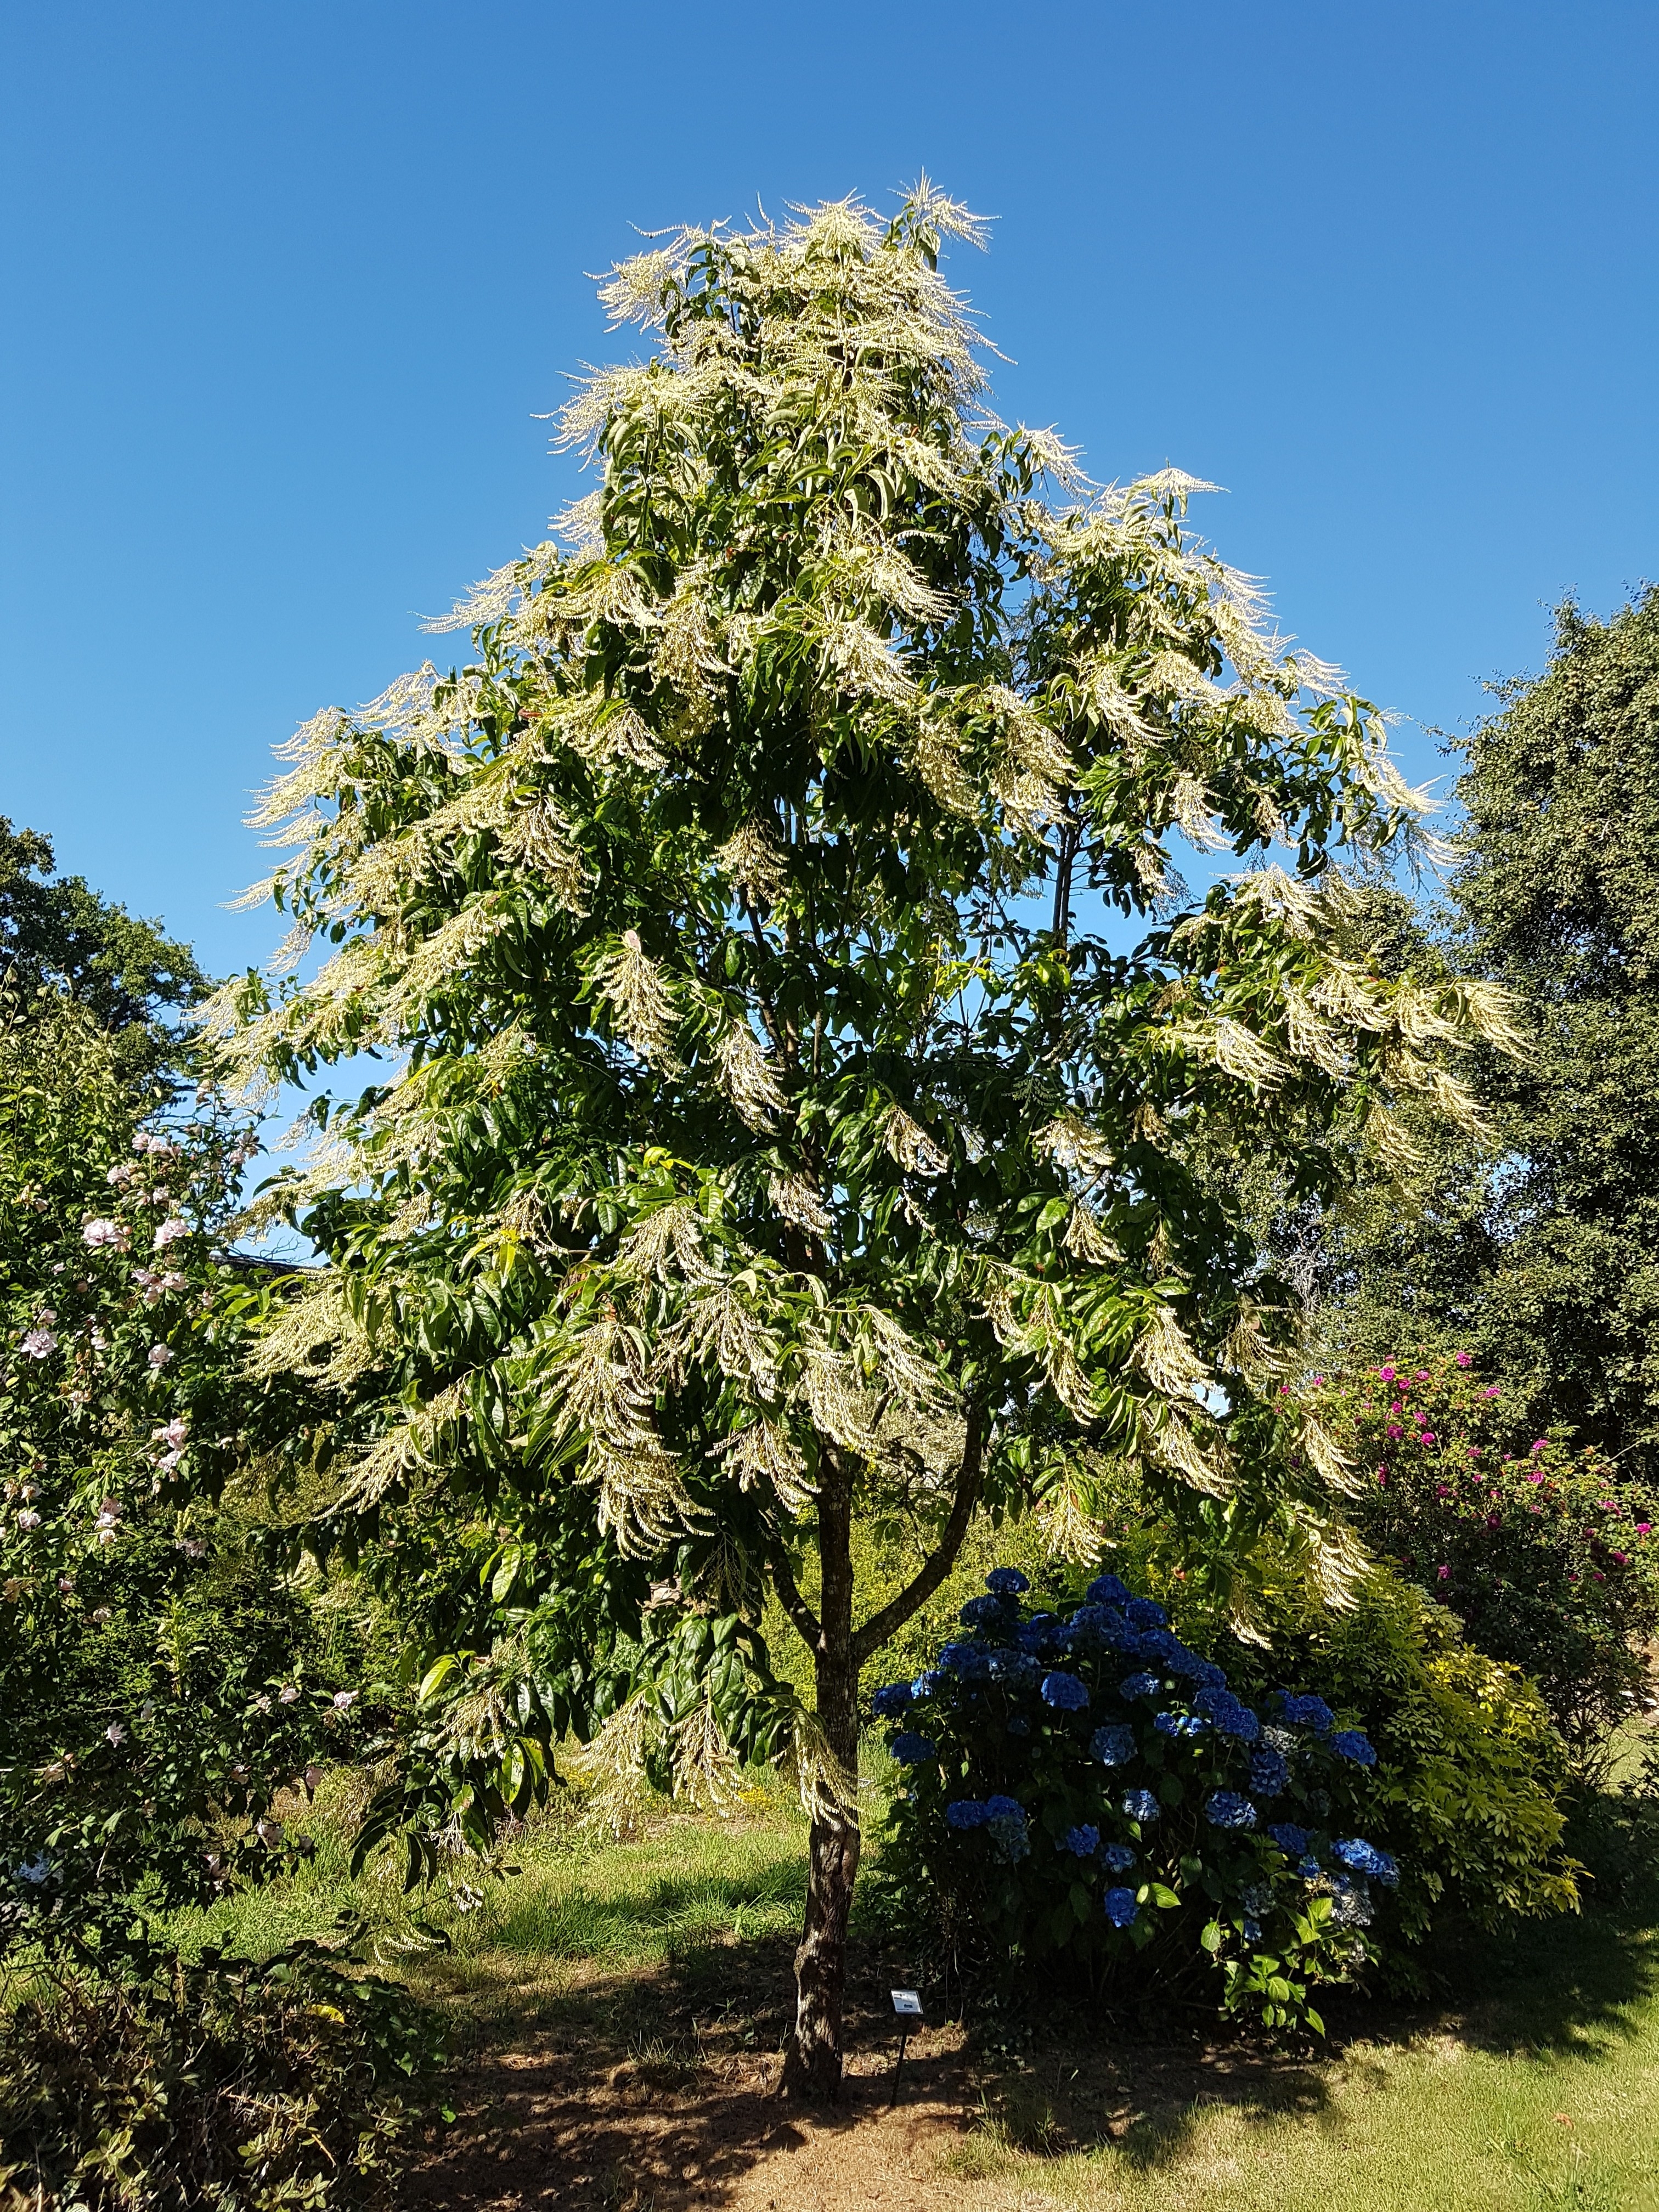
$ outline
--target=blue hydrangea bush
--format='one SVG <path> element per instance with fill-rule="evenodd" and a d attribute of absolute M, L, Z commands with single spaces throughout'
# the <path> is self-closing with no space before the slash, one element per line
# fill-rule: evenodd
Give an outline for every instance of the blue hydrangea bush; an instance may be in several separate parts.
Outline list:
<path fill-rule="evenodd" d="M 927 1906 L 989 1964 L 1064 1957 L 1082 1966 L 1097 1989 L 1121 1977 L 1127 1994 L 1159 1984 L 1211 1984 L 1222 2005 L 1277 2027 L 1323 2027 L 1308 1996 L 1317 1984 L 1351 1978 L 1370 1957 L 1368 1930 L 1399 1881 L 1396 1860 L 1354 1829 L 1376 1752 L 1319 1697 L 1280 1688 L 1248 1705 L 1231 1689 L 1224 1669 L 1187 1647 L 1170 1628 L 1164 1608 L 1106 1574 L 1068 1616 L 1027 1608 L 1028 1581 L 1017 1569 L 998 1568 L 961 1616 L 965 1630 L 918 1679 L 883 1687 L 872 1700 L 905 1778 L 894 1803 L 886 1863 L 903 1897 Z"/>

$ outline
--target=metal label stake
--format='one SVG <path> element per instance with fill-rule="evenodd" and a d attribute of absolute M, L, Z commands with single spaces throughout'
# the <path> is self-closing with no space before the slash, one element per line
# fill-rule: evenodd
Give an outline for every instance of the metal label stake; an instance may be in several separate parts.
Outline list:
<path fill-rule="evenodd" d="M 923 2008 L 919 1994 L 916 1990 L 891 1990 L 890 1994 L 894 2012 L 899 2025 L 899 2045 L 890 2102 L 896 2103 L 898 2096 L 903 2060 L 912 2023 L 922 2024 Z"/>

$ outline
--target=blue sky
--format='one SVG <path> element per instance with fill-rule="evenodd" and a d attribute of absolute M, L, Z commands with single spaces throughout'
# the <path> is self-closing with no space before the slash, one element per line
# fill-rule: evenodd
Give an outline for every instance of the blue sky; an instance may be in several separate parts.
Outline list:
<path fill-rule="evenodd" d="M 1399 750 L 1414 775 L 1444 770 L 1419 725 L 1461 726 L 1481 709 L 1480 678 L 1540 664 L 1550 603 L 1571 589 L 1600 611 L 1659 567 L 1659 411 L 1654 405 L 1659 6 L 1224 3 L 987 7 L 467 4 L 290 0 L 276 5 L 0 4 L 0 810 L 55 836 L 62 864 L 190 938 L 219 972 L 264 957 L 278 932 L 222 906 L 262 865 L 240 817 L 276 742 L 320 704 L 362 700 L 429 649 L 416 623 L 542 529 L 574 487 L 537 416 L 559 404 L 566 371 L 612 352 L 587 281 L 650 227 L 857 191 L 878 201 L 923 167 L 995 223 L 992 252 L 951 261 L 1011 363 L 996 375 L 1004 414 L 1059 426 L 1103 479 L 1174 462 L 1229 488 L 1199 518 L 1227 559 L 1267 579 L 1283 624 L 1406 717 Z"/>

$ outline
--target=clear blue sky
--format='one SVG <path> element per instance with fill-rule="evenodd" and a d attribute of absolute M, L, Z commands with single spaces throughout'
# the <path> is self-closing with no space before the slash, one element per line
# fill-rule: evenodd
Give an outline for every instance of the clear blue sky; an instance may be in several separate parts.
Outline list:
<path fill-rule="evenodd" d="M 1659 567 L 1659 410 L 1654 404 L 1659 6 L 1187 0 L 1137 6 L 540 4 L 9 0 L 0 7 L 0 810 L 54 835 L 63 864 L 190 937 L 216 970 L 264 957 L 275 930 L 220 903 L 261 869 L 241 815 L 276 742 L 320 704 L 366 698 L 428 649 L 416 623 L 542 530 L 572 485 L 544 449 L 564 371 L 610 349 L 587 279 L 650 227 L 858 191 L 876 200 L 923 167 L 996 223 L 992 252 L 951 262 L 1013 365 L 998 371 L 1003 412 L 1060 427 L 1103 479 L 1174 461 L 1230 489 L 1201 518 L 1227 558 L 1267 578 L 1283 623 L 1416 724 L 1459 725 L 1480 710 L 1480 678 L 1542 660 L 1548 604 L 1570 589 L 1600 611 Z M 1408 726 L 1400 748 L 1413 773 L 1439 769 L 1431 742 Z"/>

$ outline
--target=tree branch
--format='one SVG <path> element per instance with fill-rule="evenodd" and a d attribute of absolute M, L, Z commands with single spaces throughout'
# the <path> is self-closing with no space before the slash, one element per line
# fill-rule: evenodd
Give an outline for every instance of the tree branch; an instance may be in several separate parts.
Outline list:
<path fill-rule="evenodd" d="M 816 1656 L 823 1639 L 821 1624 L 800 1595 L 787 1555 L 775 1530 L 767 1530 L 766 1539 L 775 1588 L 786 1613 L 809 1650 Z"/>
<path fill-rule="evenodd" d="M 985 1424 L 982 1411 L 976 1406 L 970 1409 L 951 1511 L 937 1547 L 908 1585 L 854 1633 L 854 1658 L 860 1667 L 914 1615 L 945 1580 L 954 1566 L 978 1501 L 983 1478 Z"/>

